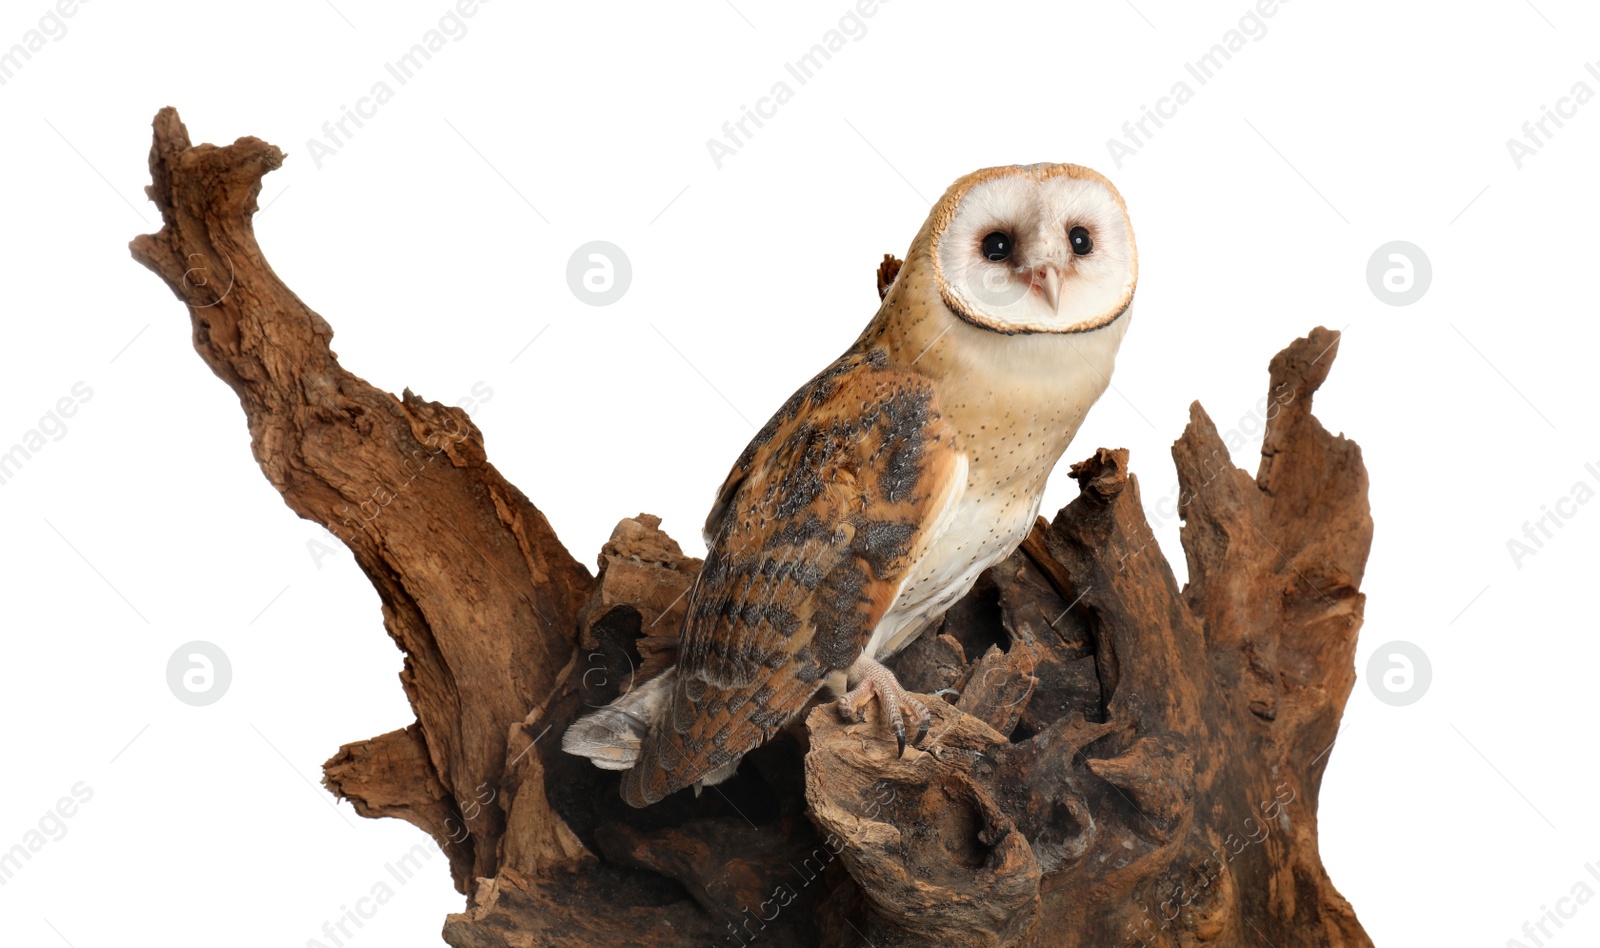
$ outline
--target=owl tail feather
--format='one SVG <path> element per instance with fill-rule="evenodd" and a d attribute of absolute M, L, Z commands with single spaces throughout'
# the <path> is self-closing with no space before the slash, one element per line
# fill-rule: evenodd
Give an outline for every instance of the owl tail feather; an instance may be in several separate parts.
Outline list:
<path fill-rule="evenodd" d="M 565 732 L 562 739 L 562 749 L 569 754 L 589 758 L 595 766 L 605 770 L 622 771 L 630 769 L 638 759 L 641 742 L 664 708 L 672 692 L 676 676 L 676 668 L 670 669 L 576 721 Z"/>
<path fill-rule="evenodd" d="M 597 768 L 613 771 L 630 770 L 638 760 L 642 742 L 667 705 L 675 684 L 676 671 L 674 667 L 571 724 L 562 737 L 562 748 L 566 753 L 588 758 Z M 742 759 L 742 755 L 708 772 L 691 785 L 697 798 L 703 787 L 719 784 L 734 776 Z"/>

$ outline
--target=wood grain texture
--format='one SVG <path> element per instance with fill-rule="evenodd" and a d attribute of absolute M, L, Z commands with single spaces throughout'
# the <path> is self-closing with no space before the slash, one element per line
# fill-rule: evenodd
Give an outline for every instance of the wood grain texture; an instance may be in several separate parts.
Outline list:
<path fill-rule="evenodd" d="M 273 275 L 250 228 L 261 177 L 284 160 L 278 149 L 249 137 L 224 147 L 192 146 L 174 111 L 156 117 L 150 192 L 165 225 L 132 247 L 188 307 L 197 352 L 241 401 L 259 466 L 293 511 L 338 533 L 379 592 L 385 629 L 407 657 L 401 680 L 417 721 L 344 748 L 326 765 L 325 783 L 367 815 L 405 818 L 440 841 L 468 905 L 444 922 L 444 940 L 461 947 L 709 945 L 1239 946 L 1362 948 L 1372 943 L 1322 867 L 1316 834 L 1319 792 L 1348 693 L 1364 601 L 1359 587 L 1373 533 L 1360 448 L 1322 429 L 1310 406 L 1337 353 L 1338 334 L 1319 328 L 1272 359 L 1268 426 L 1257 476 L 1236 469 L 1200 406 L 1174 447 L 1190 581 L 1180 589 L 1147 528 L 1126 452 L 1102 450 L 1073 468 L 1081 493 L 890 664 L 903 683 L 923 693 L 949 688 L 948 702 L 933 701 L 933 743 L 897 759 L 875 704 L 857 725 L 821 707 L 749 754 L 737 777 L 696 799 L 680 793 L 642 811 L 624 804 L 614 775 L 560 752 L 552 735 L 631 684 L 640 669 L 673 662 L 672 639 L 653 630 L 688 613 L 685 592 L 699 569 L 646 515 L 621 521 L 593 577 L 562 548 L 542 515 L 487 462 L 481 436 L 462 412 L 411 395 L 390 396 L 347 372 L 330 351 L 331 328 Z M 732 682 L 751 658 L 705 651 L 699 665 Z M 739 486 L 721 516 L 735 516 Z"/>

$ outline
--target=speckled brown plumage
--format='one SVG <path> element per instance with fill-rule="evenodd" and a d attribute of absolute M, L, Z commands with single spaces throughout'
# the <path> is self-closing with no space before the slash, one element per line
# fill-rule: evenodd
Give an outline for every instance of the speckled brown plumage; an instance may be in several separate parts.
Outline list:
<path fill-rule="evenodd" d="M 865 645 L 915 562 L 932 539 L 925 522 L 951 490 L 950 477 L 958 466 L 951 433 L 938 411 L 929 378 L 889 368 L 881 352 L 851 351 L 797 392 L 754 438 L 722 488 L 706 527 L 710 550 L 692 594 L 680 647 L 677 686 L 642 746 L 638 762 L 623 778 L 623 797 L 642 806 L 692 782 L 764 742 L 802 708 L 831 673 L 850 667 Z"/>

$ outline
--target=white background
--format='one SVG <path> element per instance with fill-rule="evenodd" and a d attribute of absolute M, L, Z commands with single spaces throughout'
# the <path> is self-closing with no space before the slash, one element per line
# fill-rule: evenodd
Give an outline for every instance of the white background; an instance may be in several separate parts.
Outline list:
<path fill-rule="evenodd" d="M 0 928 L 8 945 L 306 945 L 422 837 L 406 823 L 362 820 L 315 785 L 336 747 L 410 723 L 375 596 L 346 551 L 316 559 L 320 528 L 292 516 L 255 466 L 236 400 L 191 350 L 188 313 L 125 249 L 159 220 L 143 195 L 151 116 L 175 104 L 198 143 L 255 135 L 285 148 L 289 161 L 266 179 L 256 230 L 275 270 L 335 327 L 344 365 L 380 386 L 453 403 L 487 386 L 472 408 L 495 464 L 545 511 L 575 556 L 589 564 L 618 518 L 653 511 L 691 553 L 713 490 L 752 431 L 785 396 L 847 345 L 876 308 L 873 273 L 882 252 L 902 253 L 944 186 L 975 167 L 1072 160 L 1108 173 L 1128 200 L 1139 239 L 1142 285 L 1113 384 L 1068 455 L 1126 445 L 1150 506 L 1175 480 L 1168 449 L 1198 398 L 1222 430 L 1240 429 L 1235 461 L 1254 473 L 1261 434 L 1252 417 L 1272 353 L 1319 323 L 1345 333 L 1316 414 L 1363 445 L 1376 524 L 1356 684 L 1323 789 L 1320 836 L 1328 870 L 1379 946 L 1505 945 L 1600 863 L 1600 818 L 1592 804 L 1600 503 L 1565 502 L 1580 481 L 1600 491 L 1594 363 L 1597 101 L 1584 106 L 1518 169 L 1505 144 L 1581 79 L 1599 93 L 1596 9 L 1574 0 L 1443 3 L 1290 2 L 1204 87 L 1183 69 L 1238 24 L 1247 0 L 1008 4 L 890 2 L 803 88 L 782 69 L 836 26 L 847 2 L 488 4 L 403 88 L 383 70 L 440 21 L 448 0 L 294 0 L 272 5 L 94 0 L 0 87 L 1 451 L 20 440 L 80 380 L 93 395 L 0 489 L 4 778 L 0 783 L 0 849 L 10 848 L 79 780 L 94 796 L 0 890 Z M 461 903 L 438 856 L 349 943 L 423 946 Z M 216 705 L 190 708 L 167 690 L 167 657 L 195 638 L 217 643 L 232 659 L 232 688 Z M 585 306 L 564 278 L 572 249 L 594 238 L 617 243 L 633 262 L 632 288 L 614 306 Z M 1417 243 L 1433 262 L 1432 288 L 1413 306 L 1386 306 L 1366 284 L 1368 256 L 1396 238 Z M 1380 703 L 1366 679 L 1368 657 L 1394 639 L 1417 643 L 1432 660 L 1432 689 L 1410 707 Z M 719 171 L 705 143 L 781 79 L 795 94 Z M 1182 79 L 1195 96 L 1120 168 L 1105 143 Z M 319 169 L 307 143 L 381 79 L 396 95 Z M 1506 543 L 1559 502 L 1574 515 L 1533 555 L 1514 559 Z M 2 0 L 0 52 L 37 27 L 48 0 Z M 1600 940 L 1600 907 L 1590 903 L 1545 943 L 1576 946 Z M 1176 517 L 1153 525 L 1182 576 Z M 1076 493 L 1062 470 L 1044 503 L 1052 512 Z"/>

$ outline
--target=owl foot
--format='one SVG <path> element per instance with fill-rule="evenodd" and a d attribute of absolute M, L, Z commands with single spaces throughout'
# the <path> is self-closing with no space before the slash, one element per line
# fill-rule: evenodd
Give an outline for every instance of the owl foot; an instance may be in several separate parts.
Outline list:
<path fill-rule="evenodd" d="M 877 662 L 863 656 L 855 661 L 847 671 L 847 681 L 854 683 L 848 692 L 837 700 L 840 713 L 847 720 L 858 723 L 864 719 L 863 708 L 876 697 L 882 702 L 899 747 L 899 756 L 903 757 L 906 746 L 905 714 L 909 714 L 919 730 L 912 742 L 913 746 L 920 744 L 927 735 L 931 721 L 930 713 L 923 703 L 902 688 L 891 671 Z"/>

